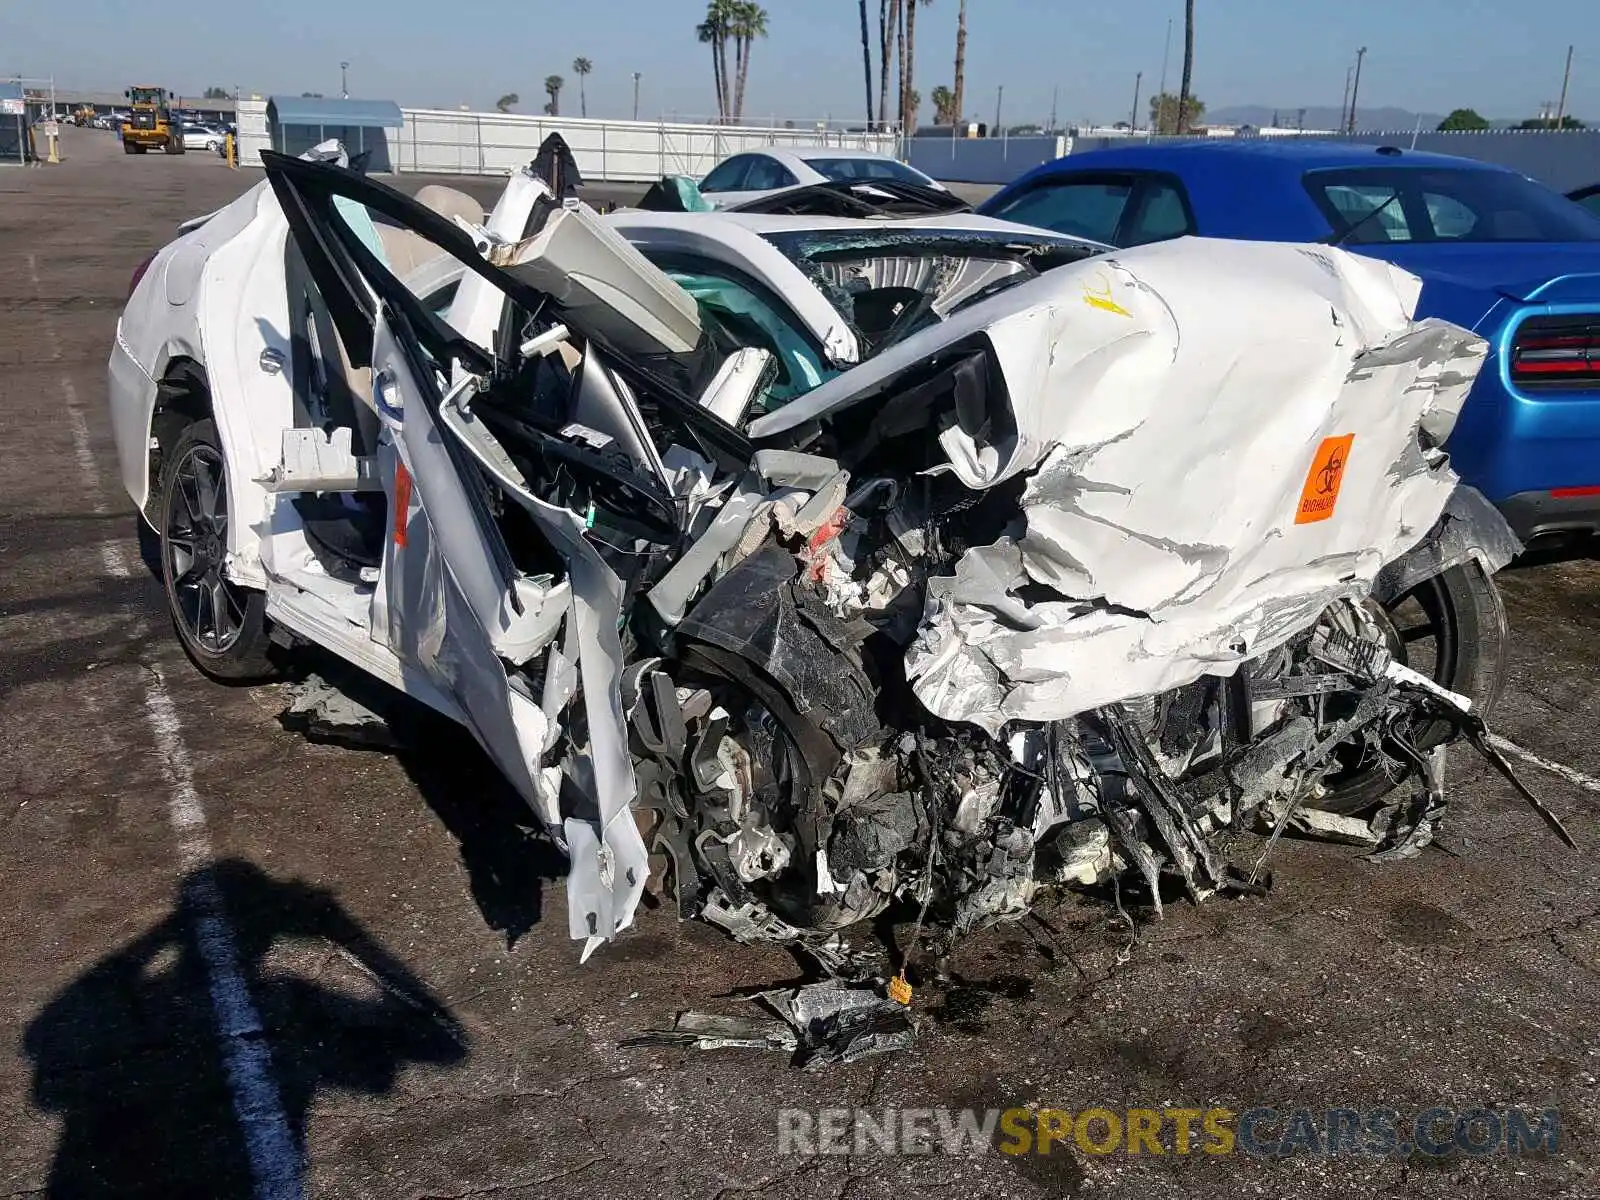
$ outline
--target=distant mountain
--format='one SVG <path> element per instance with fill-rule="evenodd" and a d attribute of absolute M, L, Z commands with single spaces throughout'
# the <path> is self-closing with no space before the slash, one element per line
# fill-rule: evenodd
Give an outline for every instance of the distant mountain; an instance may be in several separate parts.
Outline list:
<path fill-rule="evenodd" d="M 1206 124 L 1266 126 L 1271 124 L 1275 114 L 1280 127 L 1295 127 L 1299 122 L 1299 107 L 1275 107 L 1260 105 L 1240 105 L 1206 110 L 1204 117 Z M 1435 130 L 1446 114 L 1416 112 L 1393 106 L 1372 108 L 1358 107 L 1358 129 L 1373 131 L 1409 131 L 1416 128 L 1420 116 L 1423 131 Z M 1340 111 L 1330 106 L 1309 106 L 1305 108 L 1304 128 L 1332 130 L 1340 126 Z"/>

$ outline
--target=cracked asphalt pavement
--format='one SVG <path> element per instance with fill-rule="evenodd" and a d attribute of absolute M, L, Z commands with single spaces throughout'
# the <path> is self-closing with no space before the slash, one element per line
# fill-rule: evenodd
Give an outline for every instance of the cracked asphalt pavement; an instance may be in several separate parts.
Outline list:
<path fill-rule="evenodd" d="M 1467 753 L 1453 750 L 1444 845 L 1409 863 L 1375 868 L 1347 847 L 1287 839 L 1276 851 L 1269 895 L 1172 907 L 1129 947 L 1125 929 L 1099 901 L 1074 898 L 964 943 L 945 982 L 920 984 L 913 1006 L 925 1029 L 912 1051 L 809 1074 L 755 1050 L 703 1053 L 623 1044 L 686 1007 L 740 1012 L 740 995 L 797 976 L 787 953 L 743 946 L 657 907 L 583 968 L 566 933 L 560 862 L 463 733 L 425 720 L 398 755 L 320 745 L 281 725 L 282 687 L 226 688 L 199 677 L 177 648 L 118 478 L 104 398 L 104 365 L 132 268 L 185 218 L 213 209 L 256 180 L 207 155 L 123 157 L 107 133 L 68 130 L 62 166 L 0 169 L 0 709 L 5 836 L 0 845 L 0 1013 L 8 1032 L 0 1073 L 0 1191 L 11 1195 L 205 1197 L 257 1196 L 194 928 L 195 869 L 180 856 L 171 820 L 173 766 L 149 718 L 153 679 L 170 695 L 214 860 L 203 872 L 217 886 L 259 1025 L 229 1035 L 265 1047 L 307 1195 L 349 1197 L 868 1197 L 891 1193 L 961 1196 L 1594 1196 L 1600 1064 L 1599 794 L 1522 762 L 1517 765 L 1584 847 L 1567 852 L 1506 785 Z M 779 1156 L 778 1111 L 844 1108 L 1059 1108 L 1559 1108 L 1562 1140 L 1556 1153 L 1434 1159 L 1087 1154 L 1070 1142 L 1046 1154 Z M 1523 748 L 1590 777 L 1598 775 L 1600 564 L 1582 560 L 1503 575 L 1513 637 L 1509 685 L 1492 727 Z"/>

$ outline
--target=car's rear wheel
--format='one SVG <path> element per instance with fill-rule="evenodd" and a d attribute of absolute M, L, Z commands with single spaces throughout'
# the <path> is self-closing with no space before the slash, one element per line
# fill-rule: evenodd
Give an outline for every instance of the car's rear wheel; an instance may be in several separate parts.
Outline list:
<path fill-rule="evenodd" d="M 162 578 L 175 630 L 187 654 L 202 672 L 221 681 L 246 681 L 268 678 L 275 672 L 270 659 L 264 593 L 238 585 L 225 577 L 229 528 L 226 466 L 213 422 L 208 419 L 187 426 L 164 464 L 159 511 Z"/>
<path fill-rule="evenodd" d="M 1390 647 L 1399 661 L 1473 702 L 1474 711 L 1482 715 L 1491 710 L 1503 685 L 1507 638 L 1507 622 L 1503 601 L 1494 580 L 1475 559 L 1427 579 L 1381 606 L 1389 627 Z M 1346 815 L 1370 808 L 1401 782 L 1380 764 L 1363 759 L 1350 762 L 1317 806 Z M 1451 732 L 1446 722 L 1434 722 L 1415 732 L 1415 745 L 1423 751 L 1443 743 Z"/>

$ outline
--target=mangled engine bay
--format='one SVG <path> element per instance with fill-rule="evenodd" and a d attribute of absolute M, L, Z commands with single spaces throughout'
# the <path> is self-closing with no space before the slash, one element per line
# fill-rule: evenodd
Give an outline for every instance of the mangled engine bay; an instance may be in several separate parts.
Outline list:
<path fill-rule="evenodd" d="M 1332 248 L 1177 241 L 1039 270 L 1005 270 L 887 335 L 798 394 L 774 401 L 778 353 L 692 301 L 662 272 L 616 249 L 634 280 L 609 291 L 554 268 L 537 235 L 518 241 L 477 232 L 480 251 L 510 297 L 493 356 L 439 371 L 432 421 L 484 496 L 515 572 L 509 603 L 539 610 L 539 634 L 500 664 L 543 714 L 524 737 L 540 816 L 570 854 L 569 924 L 588 951 L 629 925 L 646 884 L 659 879 L 684 917 L 700 916 L 738 937 L 813 944 L 900 902 L 937 942 L 1025 914 L 1042 888 L 1132 876 L 1160 906 L 1159 875 L 1173 874 L 1196 899 L 1243 884 L 1217 846 L 1227 831 L 1309 810 L 1355 811 L 1375 775 L 1404 784 L 1396 837 L 1413 841 L 1440 804 L 1437 743 L 1477 721 L 1469 701 L 1412 668 L 1383 602 L 1446 571 L 1492 574 L 1517 547 L 1495 510 L 1456 479 L 1441 448 L 1485 355 L 1485 344 L 1460 327 L 1412 318 L 1419 284 L 1403 271 Z M 919 263 L 916 279 L 966 277 Z M 833 265 L 826 282 L 847 288 L 849 271 Z"/>

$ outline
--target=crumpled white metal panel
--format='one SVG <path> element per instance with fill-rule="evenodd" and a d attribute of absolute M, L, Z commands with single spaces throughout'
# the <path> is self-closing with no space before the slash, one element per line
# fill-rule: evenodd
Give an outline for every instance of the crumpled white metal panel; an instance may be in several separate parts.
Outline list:
<path fill-rule="evenodd" d="M 953 579 L 932 581 L 927 617 L 907 660 L 918 696 L 933 713 L 996 730 L 1009 719 L 1056 719 L 1223 672 L 1291 637 L 1339 595 L 1366 593 L 1381 566 L 1419 541 L 1438 517 L 1458 480 L 1442 454 L 1419 444 L 1419 425 L 1436 441 L 1448 434 L 1482 363 L 1487 344 L 1468 331 L 1437 320 L 1412 321 L 1419 282 L 1397 268 L 1329 247 L 1215 242 L 1187 238 L 1059 269 L 1028 289 L 1035 300 L 988 327 L 1015 409 L 1019 437 L 1007 447 L 981 445 L 954 429 L 943 440 L 959 475 L 981 487 L 1038 464 L 1024 491 L 1025 534 L 964 556 Z M 1045 584 L 1062 599 L 1025 605 L 1013 593 L 1025 583 Z"/>

